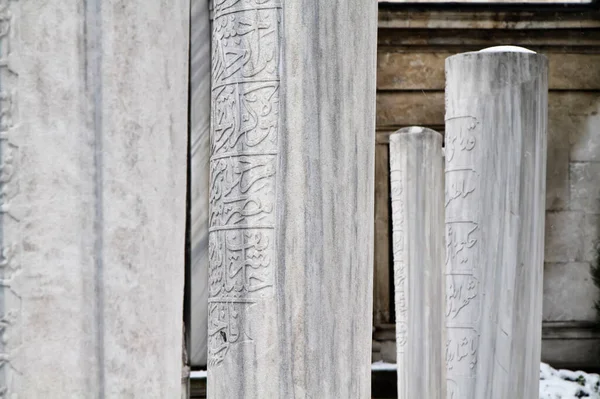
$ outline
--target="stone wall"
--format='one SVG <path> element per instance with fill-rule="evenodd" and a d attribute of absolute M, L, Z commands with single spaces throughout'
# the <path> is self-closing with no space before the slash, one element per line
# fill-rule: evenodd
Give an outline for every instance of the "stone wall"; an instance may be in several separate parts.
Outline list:
<path fill-rule="evenodd" d="M 590 265 L 596 261 L 596 244 L 600 238 L 600 92 L 600 37 L 598 13 L 584 10 L 568 11 L 539 10 L 535 13 L 523 11 L 519 12 L 424 11 L 381 5 L 379 15 L 375 235 L 374 360 L 395 360 L 393 297 L 391 284 L 389 179 L 388 162 L 388 137 L 391 132 L 406 126 L 420 125 L 444 132 L 444 60 L 451 55 L 497 45 L 509 44 L 523 46 L 544 54 L 549 58 L 550 74 L 547 181 L 543 332 L 542 359 L 556 366 L 598 367 L 596 352 L 592 351 L 600 336 L 593 331 L 596 315 L 593 304 L 600 296 L 590 277 Z"/>

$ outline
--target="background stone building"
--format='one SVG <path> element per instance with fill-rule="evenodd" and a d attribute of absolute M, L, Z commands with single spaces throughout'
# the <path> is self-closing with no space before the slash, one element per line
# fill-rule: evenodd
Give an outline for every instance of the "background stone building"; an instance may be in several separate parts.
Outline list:
<path fill-rule="evenodd" d="M 450 55 L 500 45 L 518 45 L 544 54 L 549 58 L 550 75 L 544 288 L 543 333 L 542 360 L 556 367 L 595 369 L 600 367 L 600 336 L 594 302 L 600 298 L 600 292 L 591 279 L 590 268 L 597 260 L 597 243 L 600 238 L 600 17 L 596 4 L 505 4 L 465 5 L 415 4 L 409 5 L 398 2 L 380 2 L 379 14 L 377 82 L 377 140 L 376 149 L 374 323 L 373 361 L 396 361 L 391 248 L 391 218 L 389 193 L 388 135 L 400 128 L 412 125 L 422 125 L 444 133 L 444 61 Z"/>

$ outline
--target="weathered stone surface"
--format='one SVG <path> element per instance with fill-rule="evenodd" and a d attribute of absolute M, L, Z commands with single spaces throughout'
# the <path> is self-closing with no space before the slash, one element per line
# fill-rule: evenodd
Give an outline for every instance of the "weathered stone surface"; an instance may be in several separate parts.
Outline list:
<path fill-rule="evenodd" d="M 210 135 L 211 63 L 211 30 L 209 12 L 209 0 L 191 0 L 190 55 L 190 159 L 191 165 L 190 170 L 191 206 L 190 210 L 191 242 L 190 294 L 189 337 L 190 364 L 194 366 L 205 366 L 207 361 L 208 317 L 208 279 L 209 181 Z"/>
<path fill-rule="evenodd" d="M 445 85 L 444 62 L 446 58 L 455 54 L 450 52 L 434 52 L 431 47 L 425 50 L 400 51 L 384 47 L 378 52 L 377 81 L 378 90 L 444 90 Z M 549 60 L 549 90 L 600 90 L 600 69 L 596 67 L 600 62 L 600 54 L 565 53 L 563 47 L 559 51 L 546 54 Z M 455 31 L 448 37 L 456 40 L 458 36 Z"/>
<path fill-rule="evenodd" d="M 397 363 L 397 353 L 396 349 L 397 347 L 395 339 L 393 340 L 377 341 L 373 341 L 373 354 L 372 363 L 380 361 L 393 364 Z"/>
<path fill-rule="evenodd" d="M 569 132 L 571 145 L 570 160 L 582 162 L 591 161 L 596 162 L 600 161 L 600 93 L 594 97 L 590 97 L 588 102 L 581 107 L 571 110 L 568 116 L 568 120 L 572 123 L 573 127 Z"/>
<path fill-rule="evenodd" d="M 181 394 L 182 358 L 182 303 L 183 299 L 187 128 L 188 0 L 157 2 L 112 0 L 80 2 L 52 0 L 41 2 L 2 1 L 0 8 L 0 108 L 0 133 L 1 195 L 0 232 L 2 288 L 0 294 L 1 343 L 0 396 L 8 398 L 179 398 Z"/>
<path fill-rule="evenodd" d="M 596 91 L 591 91 L 587 92 L 566 92 L 559 95 L 556 93 L 550 96 L 556 99 L 551 99 L 549 108 L 551 125 L 560 126 L 561 134 L 564 137 L 569 139 L 563 142 L 570 145 L 570 161 L 575 162 L 600 161 L 600 118 L 599 114 L 600 110 L 600 94 Z"/>
<path fill-rule="evenodd" d="M 548 134 L 548 145 L 547 154 L 548 154 L 546 186 L 546 209 L 552 211 L 567 210 L 569 202 L 569 166 L 570 138 L 571 132 L 575 127 L 572 119 L 569 115 L 577 104 L 573 104 L 573 98 L 568 99 L 560 97 L 552 96 L 557 93 L 549 93 L 549 99 Z M 575 98 L 575 102 L 579 102 L 577 98 Z"/>
<path fill-rule="evenodd" d="M 444 93 L 440 91 L 380 91 L 377 95 L 377 125 L 378 129 L 388 126 L 403 126 L 418 122 L 425 123 L 429 125 L 444 125 Z M 586 129 L 579 129 L 584 125 L 585 119 L 594 115 L 600 95 L 596 92 L 560 91 L 551 91 L 548 96 L 549 102 L 548 106 L 550 110 L 548 128 L 550 134 L 553 128 L 565 138 L 564 144 L 565 148 L 569 146 L 569 136 L 572 144 L 577 142 L 581 134 Z M 598 131 L 594 129 L 589 132 Z"/>
<path fill-rule="evenodd" d="M 545 235 L 545 262 L 549 262 L 553 263 L 560 262 L 568 262 L 579 261 L 583 259 L 584 249 L 584 224 L 586 216 L 581 212 L 575 212 L 564 211 L 560 212 L 546 212 Z"/>
<path fill-rule="evenodd" d="M 549 135 L 548 148 L 548 159 L 553 160 L 548 163 L 546 171 L 547 175 L 546 198 L 546 209 L 549 211 L 558 211 L 568 209 L 569 199 L 569 150 L 552 141 Z"/>
<path fill-rule="evenodd" d="M 550 362 L 560 367 L 568 367 L 572 369 L 590 369 L 598 367 L 598 347 L 600 344 L 600 333 L 598 330 L 596 322 L 574 321 L 566 322 L 544 322 L 542 334 L 543 339 L 542 344 L 542 362 Z"/>
<path fill-rule="evenodd" d="M 371 1 L 255 0 L 236 0 L 215 4 L 213 26 L 211 157 L 209 233 L 209 301 L 208 398 L 369 398 L 371 388 L 370 379 L 372 294 L 375 86 L 377 4 Z"/>
<path fill-rule="evenodd" d="M 445 348 L 444 307 L 445 303 L 444 254 L 444 236 L 438 233 L 444 229 L 442 137 L 438 132 L 420 127 L 403 128 L 390 137 L 390 179 L 393 226 L 393 251 L 395 294 L 398 391 L 398 397 L 405 399 L 414 398 L 416 393 L 424 398 L 439 399 L 446 398 L 445 367 L 443 356 Z M 455 311 L 449 303 L 450 312 Z"/>
<path fill-rule="evenodd" d="M 570 209 L 576 211 L 582 211 L 588 213 L 600 213 L 600 163 L 582 162 L 570 163 L 570 173 L 569 177 L 570 187 Z"/>
<path fill-rule="evenodd" d="M 599 260 L 598 256 L 600 248 L 600 214 L 588 214 L 584 216 L 582 238 L 583 246 L 582 257 L 577 260 L 594 263 Z"/>
<path fill-rule="evenodd" d="M 544 292 L 543 319 L 551 321 L 569 321 L 573 320 L 584 321 L 592 321 L 596 320 L 596 312 L 594 308 L 594 302 L 600 298 L 600 293 L 597 288 L 593 283 L 590 272 L 590 264 L 583 262 L 575 262 L 573 263 L 546 263 L 544 270 Z"/>
<path fill-rule="evenodd" d="M 531 34 L 541 32 L 547 34 L 557 30 L 565 30 L 569 28 L 582 29 L 596 28 L 600 27 L 599 12 L 591 7 L 587 12 L 575 13 L 567 13 L 551 8 L 540 7 L 534 10 L 509 9 L 505 8 L 494 9 L 491 7 L 487 10 L 481 8 L 476 10 L 468 11 L 458 8 L 440 10 L 424 8 L 418 11 L 414 8 L 386 7 L 382 3 L 379 15 L 379 26 L 380 30 L 411 28 L 420 32 L 418 29 L 438 30 L 437 34 L 456 39 L 456 37 L 447 33 L 451 29 L 460 29 L 462 34 L 468 37 L 471 32 L 481 29 L 494 31 L 488 33 L 486 42 L 467 42 L 468 45 L 494 45 L 489 42 L 494 40 L 497 32 L 511 32 L 523 30 Z M 422 46 L 426 44 L 437 44 L 438 41 L 432 42 L 421 33 L 421 41 L 417 43 Z M 403 0 L 392 0 L 394 2 L 399 3 Z M 548 45 L 548 40 L 541 44 Z M 508 43 L 504 40 L 500 45 Z M 516 0 L 506 2 L 516 3 Z M 459 41 L 458 44 L 466 44 Z"/>
<path fill-rule="evenodd" d="M 534 398 L 538 396 L 541 341 L 542 291 L 547 130 L 547 59 L 543 56 L 529 52 L 462 53 L 447 59 L 445 160 L 446 164 L 446 186 L 447 304 L 447 361 L 448 395 L 463 399 L 496 398 Z"/>
<path fill-rule="evenodd" d="M 444 93 L 435 91 L 429 92 L 416 91 L 414 92 L 381 92 L 377 93 L 377 127 L 421 125 L 426 122 L 429 125 L 444 125 Z"/>

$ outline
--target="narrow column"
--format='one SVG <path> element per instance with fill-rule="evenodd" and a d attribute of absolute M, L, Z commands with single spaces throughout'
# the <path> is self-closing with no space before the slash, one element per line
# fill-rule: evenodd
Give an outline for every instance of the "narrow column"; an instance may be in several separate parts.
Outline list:
<path fill-rule="evenodd" d="M 419 127 L 403 128 L 390 136 L 390 169 L 393 233 L 393 248 L 397 345 L 398 385 L 398 397 L 402 399 L 414 398 L 417 392 L 419 397 L 435 399 L 446 399 L 445 366 L 443 358 L 445 340 L 444 327 L 444 287 L 443 270 L 444 252 L 443 235 L 437 233 L 443 231 L 444 215 L 442 135 L 432 130 Z"/>
<path fill-rule="evenodd" d="M 189 325 L 189 360 L 191 365 L 197 367 L 205 367 L 207 362 L 208 306 L 208 254 L 210 139 L 211 79 L 211 28 L 209 12 L 209 0 L 191 0 L 190 53 L 190 156 L 190 245 L 189 264 L 190 268 L 188 321 Z"/>
<path fill-rule="evenodd" d="M 369 0 L 316 2 L 312 0 L 216 1 L 213 28 L 210 226 L 208 398 L 369 398 L 370 394 L 373 229 L 375 78 L 377 4 Z"/>
<path fill-rule="evenodd" d="M 187 124 L 187 86 L 189 1 L 177 0 L 162 8 L 157 2 L 104 0 L 80 2 L 50 0 L 43 2 L 2 1 L 0 7 L 0 329 L 0 398 L 113 398 L 138 397 L 177 398 L 181 396 L 182 304 L 183 300 Z"/>
<path fill-rule="evenodd" d="M 479 399 L 538 398 L 541 333 L 546 155 L 547 93 L 547 61 L 545 57 L 521 48 L 502 47 L 453 56 L 447 59 L 445 160 L 446 164 L 446 273 L 447 301 L 446 316 L 447 334 L 446 357 L 449 398 Z"/>

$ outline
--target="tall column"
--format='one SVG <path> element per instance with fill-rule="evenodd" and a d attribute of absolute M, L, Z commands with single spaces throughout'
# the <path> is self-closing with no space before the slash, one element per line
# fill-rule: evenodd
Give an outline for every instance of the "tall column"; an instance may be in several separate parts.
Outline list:
<path fill-rule="evenodd" d="M 437 131 L 419 127 L 403 128 L 390 136 L 390 178 L 393 231 L 393 249 L 397 345 L 398 399 L 412 399 L 418 393 L 419 397 L 434 399 L 446 399 L 445 365 L 443 359 L 445 339 L 444 329 L 444 281 L 443 277 L 444 243 L 443 235 L 436 233 L 443 231 L 444 220 L 443 193 L 444 187 L 442 146 L 443 138 Z"/>
<path fill-rule="evenodd" d="M 0 396 L 8 398 L 71 398 L 180 397 L 181 385 L 182 315 L 185 217 L 188 35 L 189 1 L 176 0 L 163 7 L 160 2 L 101 0 L 81 2 L 54 0 L 40 2 L 2 0 L 0 6 L 0 275 Z"/>
<path fill-rule="evenodd" d="M 369 0 L 335 0 L 324 2 L 309 0 L 215 1 L 213 36 L 210 226 L 208 398 L 286 398 L 297 397 L 370 398 L 373 227 L 375 78 L 377 3 Z"/>
<path fill-rule="evenodd" d="M 190 297 L 188 321 L 189 325 L 189 337 L 190 365 L 204 367 L 207 361 L 208 319 L 208 266 L 209 202 L 210 136 L 211 82 L 211 27 L 209 13 L 209 0 L 191 0 L 190 55 L 190 162 L 190 274 Z"/>
<path fill-rule="evenodd" d="M 446 215 L 447 342 L 446 357 L 449 398 L 473 399 L 536 398 L 538 394 L 541 343 L 542 288 L 545 197 L 547 100 L 547 61 L 545 57 L 521 48 L 505 47 L 456 55 L 446 59 L 446 135 L 445 139 L 446 189 L 445 197 Z"/>

